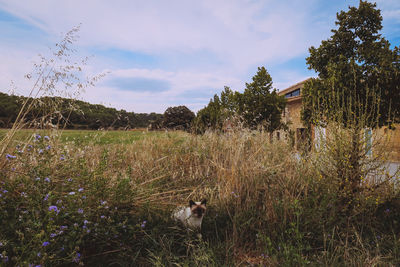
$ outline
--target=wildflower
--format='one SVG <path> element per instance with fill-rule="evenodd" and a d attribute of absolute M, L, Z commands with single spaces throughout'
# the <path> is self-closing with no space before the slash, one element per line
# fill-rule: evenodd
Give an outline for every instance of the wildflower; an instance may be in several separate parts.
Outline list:
<path fill-rule="evenodd" d="M 85 232 L 90 233 L 92 231 L 89 229 Z"/>
<path fill-rule="evenodd" d="M 386 214 L 390 213 L 390 209 L 388 207 L 385 211 L 385 213 L 388 213 Z"/>
<path fill-rule="evenodd" d="M 82 199 L 86 199 L 86 196 L 82 196 Z"/>
<path fill-rule="evenodd" d="M 103 219 L 106 217 L 103 215 L 101 215 L 100 218 Z"/>
<path fill-rule="evenodd" d="M 82 214 L 84 212 L 82 208 L 79 208 L 78 211 L 78 213 Z"/>
<path fill-rule="evenodd" d="M 10 154 L 6 154 L 6 157 L 9 161 L 10 159 L 14 159 L 17 157 Z"/>
<path fill-rule="evenodd" d="M 108 202 L 106 201 L 102 201 L 101 199 L 100 204 L 102 205 L 104 205 Z"/>
<path fill-rule="evenodd" d="M 27 151 L 32 151 L 30 150 L 34 147 L 32 145 L 28 145 Z"/>
<path fill-rule="evenodd" d="M 61 155 L 60 160 L 64 160 L 65 159 L 64 155 Z"/>
<path fill-rule="evenodd" d="M 44 139 L 48 141 L 50 140 L 49 136 L 44 136 Z"/>
<path fill-rule="evenodd" d="M 36 181 L 40 181 L 40 177 L 36 177 L 35 179 Z"/>
<path fill-rule="evenodd" d="M 42 137 L 38 134 L 36 134 L 35 137 L 36 140 L 38 140 Z"/>
<path fill-rule="evenodd" d="M 21 192 L 21 196 L 26 197 L 28 195 L 24 192 Z"/>
<path fill-rule="evenodd" d="M 75 192 L 71 191 L 73 192 L 69 192 L 69 195 L 75 195 Z"/>
<path fill-rule="evenodd" d="M 54 233 L 53 233 L 49 235 L 51 236 L 49 237 L 53 238 L 58 235 Z"/>
<path fill-rule="evenodd" d="M 65 225 L 61 226 L 60 227 L 61 230 L 68 229 L 68 226 L 63 226 Z"/>
<path fill-rule="evenodd" d="M 47 241 L 46 241 L 42 243 L 43 248 L 44 247 L 49 245 L 51 243 Z"/>
<path fill-rule="evenodd" d="M 49 144 L 47 147 L 46 145 L 46 150 L 50 150 L 51 148 L 51 146 Z"/>
<path fill-rule="evenodd" d="M 144 220 L 141 225 L 141 228 L 145 228 L 147 222 L 148 221 Z"/>
<path fill-rule="evenodd" d="M 5 193 L 9 192 L 8 191 L 4 189 L 2 192 Z"/>
<path fill-rule="evenodd" d="M 48 210 L 51 211 L 55 211 L 58 215 L 59 211 L 59 208 L 58 210 L 57 206 L 51 205 L 53 206 L 50 206 Z"/>
<path fill-rule="evenodd" d="M 78 191 L 79 192 L 81 192 L 85 190 L 83 188 L 79 188 Z"/>
<path fill-rule="evenodd" d="M 74 262 L 77 263 L 80 261 L 81 254 L 77 252 L 75 259 L 74 257 Z"/>
<path fill-rule="evenodd" d="M 70 178 L 66 180 L 69 182 L 71 182 L 73 180 Z"/>
<path fill-rule="evenodd" d="M 38 153 L 41 154 L 43 153 L 43 149 L 40 149 Z"/>
<path fill-rule="evenodd" d="M 47 201 L 49 196 L 49 194 L 46 194 L 45 199 L 44 197 L 44 201 Z"/>
<path fill-rule="evenodd" d="M 87 220 L 84 220 L 84 221 L 85 226 L 88 222 Z"/>
<path fill-rule="evenodd" d="M 40 251 L 39 253 L 38 251 L 37 256 L 40 257 L 41 255 Z"/>
<path fill-rule="evenodd" d="M 49 182 L 50 182 L 50 178 L 46 177 L 44 180 L 44 181 Z"/>

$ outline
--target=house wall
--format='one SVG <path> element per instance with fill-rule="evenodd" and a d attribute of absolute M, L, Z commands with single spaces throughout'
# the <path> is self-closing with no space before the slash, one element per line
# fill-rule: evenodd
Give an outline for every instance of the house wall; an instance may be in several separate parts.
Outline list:
<path fill-rule="evenodd" d="M 299 144 L 302 140 L 299 140 L 299 129 L 303 129 L 305 128 L 301 120 L 301 109 L 302 105 L 301 94 L 298 96 L 287 98 L 288 102 L 284 114 L 282 114 L 282 121 L 289 123 L 288 126 L 293 134 L 292 138 L 295 146 L 299 149 Z M 395 130 L 390 130 L 385 127 L 378 129 L 374 130 L 374 135 L 373 140 L 376 141 L 380 140 L 384 140 L 385 143 L 389 152 L 388 160 L 392 162 L 400 162 L 400 124 L 395 125 Z M 308 79 L 293 85 L 288 88 L 284 90 L 279 92 L 279 95 L 284 95 L 293 91 L 299 88 L 302 89 Z M 281 130 L 275 133 L 275 139 L 288 139 L 290 138 L 285 131 Z M 314 126 L 312 128 L 311 139 L 314 143 L 315 131 Z"/>

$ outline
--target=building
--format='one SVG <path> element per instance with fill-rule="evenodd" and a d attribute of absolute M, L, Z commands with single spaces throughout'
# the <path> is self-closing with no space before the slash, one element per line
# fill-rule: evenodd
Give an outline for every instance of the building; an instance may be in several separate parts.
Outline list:
<path fill-rule="evenodd" d="M 284 138 L 290 141 L 298 149 L 299 149 L 305 146 L 318 147 L 318 139 L 326 137 L 326 129 L 324 128 L 312 127 L 311 132 L 311 137 L 312 143 L 311 145 L 307 136 L 307 130 L 301 119 L 302 97 L 302 90 L 305 84 L 310 78 L 297 83 L 277 93 L 286 97 L 287 103 L 286 107 L 282 115 L 282 120 L 289 126 L 287 131 L 282 130 L 276 131 L 276 139 Z M 395 130 L 390 130 L 386 127 L 374 130 L 374 134 L 371 129 L 366 129 L 366 138 L 371 138 L 365 143 L 373 142 L 374 138 L 387 141 L 387 146 L 389 150 L 388 160 L 392 162 L 400 162 L 400 125 L 397 123 Z M 368 153 L 373 153 L 373 151 L 368 151 Z"/>

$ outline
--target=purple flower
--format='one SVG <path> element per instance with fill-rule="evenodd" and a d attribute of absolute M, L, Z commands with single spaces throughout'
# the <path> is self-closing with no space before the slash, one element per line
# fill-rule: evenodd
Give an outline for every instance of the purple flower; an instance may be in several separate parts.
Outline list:
<path fill-rule="evenodd" d="M 44 180 L 44 181 L 49 182 L 50 182 L 50 178 L 46 177 Z"/>
<path fill-rule="evenodd" d="M 53 233 L 49 235 L 51 236 L 49 237 L 53 238 L 58 235 L 54 233 Z"/>
<path fill-rule="evenodd" d="M 51 146 L 49 144 L 47 147 L 46 145 L 46 150 L 50 150 L 51 148 Z"/>
<path fill-rule="evenodd" d="M 86 199 L 86 196 L 82 196 L 82 199 Z"/>
<path fill-rule="evenodd" d="M 82 214 L 84 212 L 82 208 L 79 208 L 78 211 L 78 213 Z"/>
<path fill-rule="evenodd" d="M 28 146 L 27 150 L 30 151 L 32 151 L 30 150 L 34 147 L 32 145 L 28 145 Z"/>
<path fill-rule="evenodd" d="M 60 160 L 65 160 L 65 159 L 64 155 L 61 155 Z"/>
<path fill-rule="evenodd" d="M 385 213 L 390 213 L 390 209 L 388 207 L 385 211 Z"/>
<path fill-rule="evenodd" d="M 28 195 L 24 192 L 21 192 L 21 196 L 26 197 Z"/>
<path fill-rule="evenodd" d="M 148 221 L 144 220 L 141 225 L 141 228 L 145 228 L 147 222 Z"/>
<path fill-rule="evenodd" d="M 103 219 L 106 217 L 103 215 L 102 214 L 100 218 Z"/>
<path fill-rule="evenodd" d="M 74 257 L 74 262 L 77 263 L 80 261 L 81 254 L 77 252 L 75 259 Z"/>
<path fill-rule="evenodd" d="M 79 192 L 81 192 L 85 190 L 83 188 L 79 188 L 78 191 Z"/>
<path fill-rule="evenodd" d="M 39 253 L 38 251 L 37 256 L 40 257 L 41 255 L 40 251 Z"/>
<path fill-rule="evenodd" d="M 100 204 L 102 205 L 104 205 L 108 202 L 106 201 L 102 201 L 101 199 Z"/>
<path fill-rule="evenodd" d="M 45 194 L 47 195 L 45 196 L 44 201 L 47 201 L 49 197 L 49 194 Z"/>
<path fill-rule="evenodd" d="M 5 193 L 9 192 L 8 191 L 4 189 L 2 192 Z"/>
<path fill-rule="evenodd" d="M 75 192 L 71 191 L 73 192 L 69 192 L 69 195 L 75 195 Z"/>
<path fill-rule="evenodd" d="M 10 154 L 6 154 L 6 157 L 9 161 L 10 159 L 14 159 L 17 157 Z"/>
<path fill-rule="evenodd" d="M 51 205 L 53 206 L 50 206 L 48 210 L 51 211 L 55 211 L 58 215 L 59 211 L 59 208 L 58 210 L 57 206 Z"/>
<path fill-rule="evenodd" d="M 60 229 L 63 230 L 68 228 L 68 226 L 60 226 Z"/>
<path fill-rule="evenodd" d="M 35 179 L 36 181 L 40 181 L 40 177 L 36 177 Z"/>
<path fill-rule="evenodd" d="M 41 154 L 43 153 L 43 149 L 40 149 L 38 153 Z"/>
<path fill-rule="evenodd" d="M 42 137 L 38 134 L 36 134 L 35 137 L 36 140 L 38 140 Z"/>
<path fill-rule="evenodd" d="M 44 136 L 44 139 L 48 141 L 50 140 L 49 136 Z"/>
<path fill-rule="evenodd" d="M 84 221 L 85 226 L 88 222 L 87 220 L 84 220 Z"/>
<path fill-rule="evenodd" d="M 44 247 L 49 245 L 51 243 L 47 241 L 46 241 L 42 243 L 43 248 Z"/>
<path fill-rule="evenodd" d="M 73 180 L 70 178 L 66 180 L 69 182 L 71 182 Z"/>

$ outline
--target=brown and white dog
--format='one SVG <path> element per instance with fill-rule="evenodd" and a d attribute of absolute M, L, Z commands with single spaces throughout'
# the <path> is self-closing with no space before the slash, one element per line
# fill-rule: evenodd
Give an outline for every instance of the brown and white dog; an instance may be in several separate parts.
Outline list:
<path fill-rule="evenodd" d="M 202 220 L 206 211 L 206 199 L 205 199 L 200 202 L 195 202 L 192 200 L 189 201 L 189 207 L 187 207 L 181 208 L 174 212 L 173 217 L 176 221 L 180 221 L 181 222 L 188 228 L 195 230 L 200 230 L 201 226 Z"/>

